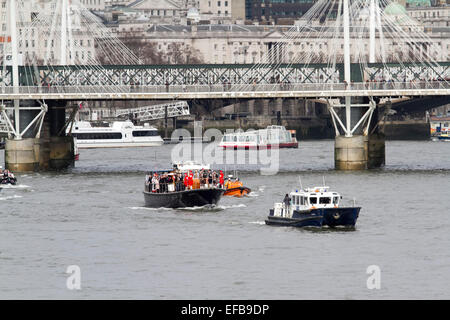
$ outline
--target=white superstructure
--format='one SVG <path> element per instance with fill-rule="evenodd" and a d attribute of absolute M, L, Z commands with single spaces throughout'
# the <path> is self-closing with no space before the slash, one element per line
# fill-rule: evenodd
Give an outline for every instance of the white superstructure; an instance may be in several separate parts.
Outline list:
<path fill-rule="evenodd" d="M 292 217 L 294 211 L 301 211 L 314 209 L 331 208 L 338 208 L 342 197 L 339 193 L 335 192 L 329 191 L 330 188 L 326 186 L 319 187 L 309 188 L 294 191 L 289 194 L 290 200 L 290 204 L 288 209 L 284 203 L 274 203 L 274 216 L 288 217 Z"/>
<path fill-rule="evenodd" d="M 144 147 L 159 146 L 164 143 L 156 128 L 146 124 L 143 126 L 134 126 L 131 121 L 120 121 L 112 123 L 112 125 L 108 127 L 92 127 L 90 123 L 85 121 L 75 122 L 73 127 L 72 134 L 76 139 L 77 147 L 81 149 L 83 148 L 132 147 Z"/>
<path fill-rule="evenodd" d="M 283 126 L 277 126 L 273 125 L 266 128 L 267 129 L 253 130 L 245 132 L 239 132 L 224 134 L 220 143 L 219 146 L 225 149 L 232 149 L 277 148 L 295 148 L 299 146 L 295 134 L 295 130 L 288 130 Z"/>

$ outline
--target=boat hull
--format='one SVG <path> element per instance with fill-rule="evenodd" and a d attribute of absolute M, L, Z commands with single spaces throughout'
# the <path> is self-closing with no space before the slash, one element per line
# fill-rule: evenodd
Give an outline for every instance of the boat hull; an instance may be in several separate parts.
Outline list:
<path fill-rule="evenodd" d="M 80 149 L 84 149 L 105 148 L 119 148 L 140 147 L 154 147 L 161 146 L 165 143 L 163 141 L 141 142 L 103 142 L 89 143 L 81 141 L 77 143 L 77 147 Z"/>
<path fill-rule="evenodd" d="M 258 150 L 271 149 L 292 148 L 298 148 L 298 142 L 290 142 L 288 143 L 273 144 L 261 145 L 221 145 L 222 148 L 226 150 Z"/>
<path fill-rule="evenodd" d="M 217 205 L 225 191 L 224 189 L 212 188 L 206 189 L 198 189 L 176 192 L 160 193 L 144 192 L 145 206 L 153 208 L 163 208 L 161 207 L 170 208 L 198 207 L 209 205 Z"/>
<path fill-rule="evenodd" d="M 323 220 L 321 216 L 312 216 L 310 215 L 306 216 L 305 214 L 305 217 L 297 218 L 289 218 L 270 216 L 265 220 L 266 225 L 280 226 L 291 227 L 322 227 L 322 222 Z"/>
<path fill-rule="evenodd" d="M 225 190 L 224 196 L 228 196 L 241 197 L 247 195 L 251 192 L 251 189 L 246 187 L 237 187 L 233 188 L 230 188 Z"/>
<path fill-rule="evenodd" d="M 302 211 L 296 211 L 295 209 L 291 218 L 274 216 L 273 213 L 273 209 L 270 210 L 270 213 L 266 221 L 265 221 L 267 225 L 272 225 L 296 227 L 320 227 L 324 226 L 335 227 L 339 226 L 354 227 L 358 218 L 361 207 L 343 207 L 341 208 L 325 208 Z"/>
<path fill-rule="evenodd" d="M 323 211 L 322 216 L 323 214 L 323 224 L 331 227 L 342 226 L 350 227 L 354 227 L 358 218 L 361 207 L 343 207 L 341 208 L 335 208 L 317 209 L 314 210 L 318 211 Z"/>

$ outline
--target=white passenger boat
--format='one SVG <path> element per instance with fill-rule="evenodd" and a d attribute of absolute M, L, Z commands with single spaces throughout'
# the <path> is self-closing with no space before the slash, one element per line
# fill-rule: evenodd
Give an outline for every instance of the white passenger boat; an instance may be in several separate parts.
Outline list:
<path fill-rule="evenodd" d="M 224 134 L 220 143 L 219 146 L 225 149 L 261 149 L 284 148 L 298 148 L 298 142 L 296 138 L 296 130 L 288 130 L 283 126 L 277 126 L 273 125 L 266 128 L 267 129 L 254 130 L 250 130 L 246 132 L 237 132 Z"/>
<path fill-rule="evenodd" d="M 163 140 L 155 127 L 150 126 L 146 124 L 143 126 L 134 126 L 131 121 L 123 121 L 113 122 L 111 126 L 107 127 L 93 127 L 89 122 L 83 121 L 79 121 L 73 127 L 72 134 L 76 140 L 76 145 L 79 149 L 88 148 L 101 148 L 136 147 L 144 147 L 159 146 L 163 144 Z"/>

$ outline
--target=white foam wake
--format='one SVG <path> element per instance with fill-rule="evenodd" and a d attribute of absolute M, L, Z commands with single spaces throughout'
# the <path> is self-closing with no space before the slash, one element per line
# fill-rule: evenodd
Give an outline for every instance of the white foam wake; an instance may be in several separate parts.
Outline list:
<path fill-rule="evenodd" d="M 30 186 L 26 185 L 12 185 L 6 184 L 4 185 L 0 185 L 0 188 L 7 189 L 24 189 L 31 188 Z"/>
<path fill-rule="evenodd" d="M 11 195 L 13 196 L 0 197 L 0 201 L 12 200 L 13 199 L 22 198 L 22 196 L 16 195 Z"/>

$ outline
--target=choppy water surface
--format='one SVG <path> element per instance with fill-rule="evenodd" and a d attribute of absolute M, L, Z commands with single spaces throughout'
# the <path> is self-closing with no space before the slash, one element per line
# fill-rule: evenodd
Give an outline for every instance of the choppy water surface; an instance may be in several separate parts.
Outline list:
<path fill-rule="evenodd" d="M 450 299 L 450 267 L 449 235 L 450 229 L 450 144 L 443 142 L 386 142 L 387 164 L 385 169 L 362 172 L 339 172 L 333 170 L 333 141 L 301 142 L 300 148 L 295 150 L 280 150 L 280 174 L 273 176 L 262 176 L 252 167 L 239 166 L 241 177 L 253 191 L 250 197 L 242 199 L 223 198 L 218 208 L 181 210 L 144 208 L 142 191 L 145 171 L 155 167 L 163 167 L 169 165 L 172 146 L 136 149 L 83 150 L 75 168 L 63 173 L 40 173 L 19 175 L 20 189 L 5 189 L 0 192 L 0 298 L 84 298 L 128 299 L 354 299 L 377 298 Z M 324 175 L 327 183 L 349 200 L 355 199 L 363 207 L 355 231 L 313 231 L 265 226 L 264 220 L 274 202 L 282 200 L 284 194 L 297 187 L 300 175 L 304 186 L 320 185 Z M 381 290 L 367 290 L 366 267 L 377 264 L 381 269 Z M 81 269 L 81 290 L 70 291 L 66 287 L 68 265 L 78 265 Z M 0 164 L 5 155 L 0 152 Z"/>

